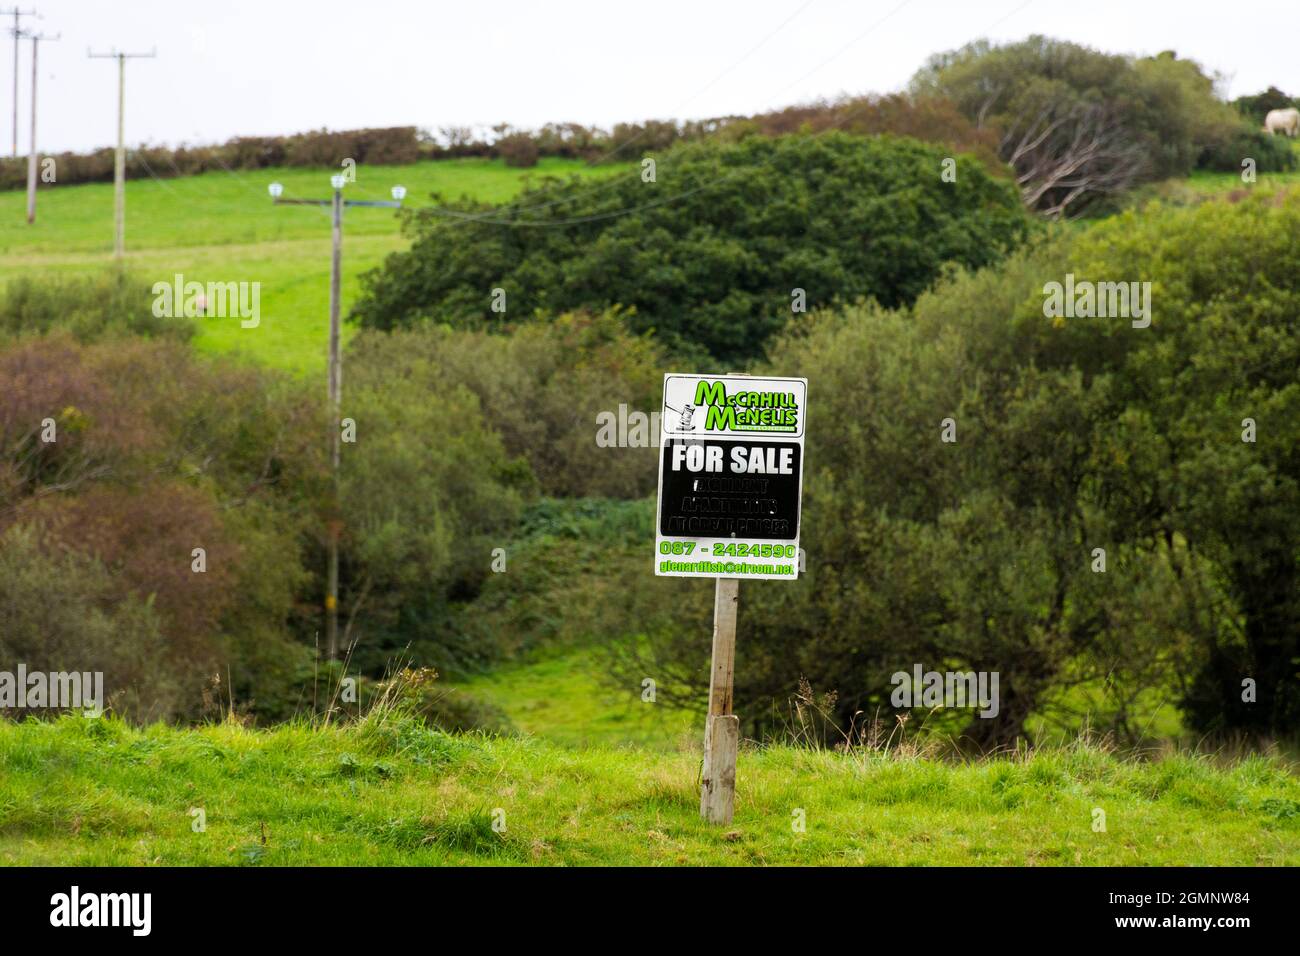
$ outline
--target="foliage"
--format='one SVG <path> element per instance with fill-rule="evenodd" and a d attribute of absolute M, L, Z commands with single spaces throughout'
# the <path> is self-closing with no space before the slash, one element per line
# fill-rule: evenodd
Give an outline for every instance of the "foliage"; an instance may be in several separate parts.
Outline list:
<path fill-rule="evenodd" d="M 1300 619 L 1300 435 L 1297 431 L 1300 262 L 1292 237 L 1300 226 L 1300 192 L 1281 198 L 1129 213 L 1074 237 L 1064 235 L 985 271 L 955 275 L 907 311 L 862 307 L 820 316 L 787 334 L 773 351 L 772 372 L 804 375 L 814 384 L 816 425 L 808 437 L 802 540 L 809 570 L 799 582 L 780 586 L 745 585 L 740 628 L 746 663 L 736 674 L 737 711 L 761 731 L 801 678 L 838 693 L 836 719 L 844 726 L 889 710 L 890 675 L 913 669 L 1000 672 L 1001 712 L 993 719 L 971 718 L 962 734 L 981 747 L 1011 743 L 1025 734 L 1025 720 L 1064 687 L 1088 685 L 1109 690 L 1093 723 L 1138 738 L 1133 709 L 1142 689 L 1180 701 L 1194 728 L 1286 736 L 1297 726 Z M 1135 329 L 1128 318 L 1048 319 L 1044 313 L 1044 282 L 1071 273 L 1083 281 L 1151 281 L 1153 324 Z M 650 632 L 654 655 L 623 675 L 671 671 L 699 698 L 709 677 L 698 668 L 697 630 Z M 941 421 L 952 418 L 957 441 L 941 441 Z M 1258 440 L 1242 441 L 1246 417 L 1258 424 Z M 1246 677 L 1258 687 L 1255 703 L 1242 696 Z M 1105 572 L 1095 568 L 1097 547 L 1106 550 Z"/>
<path fill-rule="evenodd" d="M 35 528 L 19 526 L 0 533 L 0 660 L 11 675 L 21 662 L 29 673 L 46 672 L 102 673 L 104 706 L 143 721 L 177 717 L 185 708 L 184 696 L 162 632 L 163 626 L 150 599 L 122 591 L 103 561 L 82 552 L 42 547 Z M 10 716 L 21 716 L 21 712 L 0 710 Z"/>
<path fill-rule="evenodd" d="M 500 595 L 521 587 L 571 595 L 563 599 L 569 628 L 577 628 L 580 604 L 565 582 L 579 588 L 592 582 L 566 566 L 575 555 L 555 555 L 555 578 L 537 577 L 538 568 L 520 556 L 533 520 L 520 512 L 536 491 L 553 495 L 638 497 L 653 489 L 655 453 L 648 443 L 643 447 L 603 447 L 597 444 L 598 414 L 624 405 L 642 411 L 657 407 L 664 358 L 652 341 L 628 333 L 616 312 L 597 316 L 565 315 L 548 325 L 524 325 L 505 335 L 431 327 L 388 334 L 365 332 L 350 347 L 344 415 L 356 422 L 356 443 L 344 443 L 341 497 L 343 522 L 342 609 L 345 646 L 356 644 L 355 661 L 364 673 L 380 672 L 394 653 L 407 647 L 418 662 L 454 672 L 472 671 L 501 660 L 520 645 L 544 637 L 527 615 L 504 620 L 490 613 Z M 616 617 L 625 611 L 617 602 L 606 609 Z M 512 569 L 511 574 L 492 574 L 501 564 Z M 510 598 L 511 613 L 525 609 Z"/>
<path fill-rule="evenodd" d="M 86 277 L 63 277 L 39 280 L 24 276 L 8 281 L 0 292 L 0 341 L 26 335 L 45 334 L 57 329 L 65 330 L 83 342 L 110 336 L 137 335 L 187 341 L 197 332 L 194 321 L 185 317 L 158 318 L 152 312 L 150 285 L 127 273 L 106 272 Z"/>
<path fill-rule="evenodd" d="M 708 142 L 683 146 L 658 159 L 655 183 L 627 175 L 593 186 L 576 181 L 530 189 L 512 206 L 493 211 L 467 205 L 419 212 L 412 221 L 413 248 L 389 257 L 383 269 L 365 277 L 365 295 L 353 312 L 367 328 L 394 329 L 431 321 L 472 328 L 499 327 L 504 316 L 491 308 L 503 290 L 508 316 L 530 316 L 576 309 L 630 308 L 628 322 L 635 331 L 654 331 L 667 344 L 702 348 L 720 362 L 738 362 L 761 354 L 769 337 L 790 317 L 796 289 L 804 289 L 808 307 L 869 295 L 890 306 L 911 302 L 949 261 L 974 266 L 990 262 L 1025 238 L 1029 226 L 1012 190 L 969 159 L 958 159 L 956 182 L 941 180 L 943 151 L 911 141 L 831 134 L 747 139 L 735 144 Z"/>
<path fill-rule="evenodd" d="M 999 155 L 1013 166 L 1027 204 L 1051 215 L 1075 215 L 1136 184 L 1189 173 L 1205 152 L 1221 157 L 1248 132 L 1237 113 L 1214 94 L 1214 79 L 1197 64 L 1166 50 L 1155 57 L 1137 58 L 1101 52 L 1070 42 L 1036 36 L 997 47 L 984 39 L 933 57 L 912 81 L 913 93 L 949 98 L 979 130 L 991 124 L 1001 132 Z"/>
<path fill-rule="evenodd" d="M 390 165 L 416 162 L 421 156 L 416 130 L 413 126 L 345 131 L 320 130 L 286 136 L 236 137 L 220 145 L 182 145 L 174 149 L 144 145 L 127 151 L 125 174 L 128 179 L 180 177 L 215 171 L 250 170 L 281 166 L 339 166 L 346 159 L 373 165 Z M 114 181 L 115 150 L 107 147 L 84 154 L 68 152 L 53 155 L 58 185 Z M 0 158 L 0 190 L 26 188 L 27 159 Z"/>
<path fill-rule="evenodd" d="M 1300 101 L 1274 86 L 1270 86 L 1259 94 L 1244 95 L 1232 101 L 1232 105 L 1258 129 L 1263 126 L 1267 113 L 1273 110 L 1290 108 L 1300 106 Z"/>
<path fill-rule="evenodd" d="M 1241 173 L 1245 159 L 1253 159 L 1258 172 L 1287 172 L 1295 170 L 1299 165 L 1289 139 L 1281 136 L 1274 136 L 1242 125 L 1231 131 L 1231 135 L 1221 140 L 1206 145 L 1197 161 L 1197 168 L 1225 172 Z"/>
<path fill-rule="evenodd" d="M 242 704 L 273 696 L 267 716 L 284 716 L 295 656 L 296 602 L 310 580 L 302 569 L 299 543 L 320 492 L 319 458 L 309 437 L 321 427 L 300 393 L 277 385 L 252 369 L 197 363 L 176 343 L 123 339 L 79 345 L 64 332 L 18 341 L 0 352 L 0 390 L 12 397 L 0 409 L 0 528 L 25 535 L 46 561 L 98 562 L 116 607 L 139 601 L 148 611 L 154 651 L 143 636 L 138 647 L 122 648 L 124 661 L 143 653 L 158 672 L 127 687 L 135 716 L 195 716 L 201 711 L 201 687 L 220 674 L 224 699 L 237 694 Z M 203 550 L 203 570 L 196 570 L 195 548 Z M 18 602 L 12 613 L 32 613 Z"/>
<path fill-rule="evenodd" d="M 525 457 L 543 493 L 562 496 L 636 497 L 654 489 L 656 469 L 649 415 L 658 411 L 666 356 L 652 338 L 628 333 L 617 310 L 598 315 L 566 314 L 549 324 L 522 324 L 501 335 L 431 326 L 391 334 L 363 333 L 352 344 L 349 363 L 379 377 L 395 366 L 412 375 L 427 375 L 427 386 L 464 387 L 476 397 L 487 425 L 499 435 L 509 455 Z M 644 416 L 646 427 L 633 438 L 646 442 L 642 447 L 607 447 L 598 443 L 604 414 L 617 420 L 621 408 Z M 420 372 L 409 371 L 418 361 Z M 618 439 L 616 428 L 608 437 Z"/>
<path fill-rule="evenodd" d="M 490 570 L 493 548 L 503 543 L 533 482 L 526 462 L 513 458 L 488 425 L 476 394 L 444 373 L 429 354 L 403 348 L 403 341 L 360 341 L 350 360 L 345 416 L 356 424 L 356 443 L 344 442 L 340 487 L 343 550 L 341 558 L 343 645 L 359 645 L 355 656 L 363 670 L 380 670 L 393 653 L 410 644 L 419 661 L 448 666 L 447 654 L 474 653 L 474 648 L 456 648 L 443 631 L 448 598 L 473 594 Z"/>
<path fill-rule="evenodd" d="M 515 133 L 504 137 L 497 142 L 497 151 L 507 166 L 517 168 L 528 168 L 536 166 L 540 156 L 540 151 L 534 140 L 525 134 Z"/>
<path fill-rule="evenodd" d="M 820 133 L 833 129 L 855 134 L 872 136 L 890 134 L 948 147 L 950 155 L 969 154 L 979 159 L 991 174 L 1004 177 L 1009 172 L 998 155 L 998 134 L 993 128 L 978 128 L 949 100 L 935 96 L 894 94 L 845 97 L 832 101 L 823 100 L 784 108 L 725 125 L 718 134 L 724 138 L 735 139 L 751 131 L 772 137 L 806 132 Z"/>
<path fill-rule="evenodd" d="M 1204 729 L 1283 734 L 1300 724 L 1300 686 L 1295 665 L 1300 656 L 1300 384 L 1294 373 L 1299 364 L 1300 253 L 1292 239 L 1300 225 L 1300 193 L 1293 191 L 1273 197 L 1258 196 L 1238 204 L 1208 203 L 1188 213 L 1150 208 L 1141 219 L 1129 213 L 1089 235 L 1079 249 L 1079 265 L 1092 272 L 1123 267 L 1153 282 L 1157 295 L 1156 336 L 1122 351 L 1099 347 L 1096 335 L 1070 345 L 1075 353 L 1098 355 L 1112 367 L 1122 410 L 1117 431 L 1102 445 L 1116 466 L 1102 472 L 1102 489 L 1120 523 L 1134 534 L 1186 538 L 1186 557 L 1175 570 L 1207 561 L 1228 597 L 1206 627 L 1195 630 L 1202 653 L 1196 678 L 1184 697 L 1194 723 Z M 1257 701 L 1248 704 L 1242 690 L 1246 677 L 1258 684 Z M 1245 441 L 1247 418 L 1256 424 L 1258 437 Z M 1062 360 L 1055 348 L 1042 359 Z"/>

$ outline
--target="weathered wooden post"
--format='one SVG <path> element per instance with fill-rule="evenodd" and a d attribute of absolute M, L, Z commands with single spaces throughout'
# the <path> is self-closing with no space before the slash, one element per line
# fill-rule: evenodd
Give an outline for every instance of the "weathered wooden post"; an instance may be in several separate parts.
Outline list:
<path fill-rule="evenodd" d="M 733 817 L 739 730 L 739 718 L 732 713 L 736 626 L 738 609 L 739 579 L 719 577 L 716 581 L 709 705 L 705 731 L 701 797 L 701 815 L 711 823 L 729 824 Z"/>

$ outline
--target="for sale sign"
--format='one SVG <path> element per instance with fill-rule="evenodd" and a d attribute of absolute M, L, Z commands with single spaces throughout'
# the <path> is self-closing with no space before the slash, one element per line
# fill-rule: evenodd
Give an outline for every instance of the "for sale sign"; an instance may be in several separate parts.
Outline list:
<path fill-rule="evenodd" d="M 806 410 L 806 379 L 666 374 L 664 383 L 655 564 L 656 574 L 674 576 L 796 579 L 798 575 L 800 510 Z"/>

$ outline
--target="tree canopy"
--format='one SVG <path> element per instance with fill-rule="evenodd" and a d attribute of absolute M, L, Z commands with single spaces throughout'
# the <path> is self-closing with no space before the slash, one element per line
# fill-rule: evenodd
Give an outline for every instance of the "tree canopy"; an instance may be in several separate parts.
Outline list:
<path fill-rule="evenodd" d="M 967 157 L 953 159 L 954 181 L 944 180 L 944 149 L 892 137 L 865 138 L 832 133 L 687 144 L 658 157 L 652 182 L 646 182 L 645 167 L 610 181 L 543 183 L 501 210 L 462 204 L 425 211 L 412 220 L 413 245 L 368 276 L 355 315 L 366 328 L 391 329 L 431 321 L 473 329 L 581 308 L 626 307 L 633 331 L 652 331 L 669 344 L 706 353 L 724 364 L 761 356 L 767 341 L 804 302 L 808 309 L 867 296 L 891 307 L 911 303 L 948 264 L 985 265 L 1025 239 L 1030 225 L 1012 188 Z"/>

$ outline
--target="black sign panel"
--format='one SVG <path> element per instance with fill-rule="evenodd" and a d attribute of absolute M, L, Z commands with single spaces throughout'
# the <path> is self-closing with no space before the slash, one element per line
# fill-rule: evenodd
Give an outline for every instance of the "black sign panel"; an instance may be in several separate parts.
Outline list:
<path fill-rule="evenodd" d="M 802 447 L 796 443 L 763 441 L 673 438 L 662 441 L 662 483 L 659 533 L 664 536 L 704 538 L 734 538 L 740 541 L 794 541 L 798 536 Z"/>

